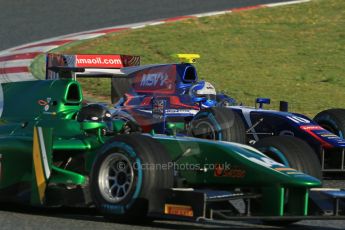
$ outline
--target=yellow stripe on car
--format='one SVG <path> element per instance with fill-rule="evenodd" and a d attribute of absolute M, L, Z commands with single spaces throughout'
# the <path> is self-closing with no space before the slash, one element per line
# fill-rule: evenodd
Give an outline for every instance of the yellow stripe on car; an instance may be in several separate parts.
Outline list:
<path fill-rule="evenodd" d="M 33 160 L 35 172 L 37 189 L 38 191 L 41 204 L 43 204 L 43 200 L 46 187 L 46 183 L 42 161 L 40 147 L 37 127 L 34 128 L 33 147 Z"/>
<path fill-rule="evenodd" d="M 274 168 L 275 170 L 280 171 L 296 171 L 296 169 L 290 168 Z"/>

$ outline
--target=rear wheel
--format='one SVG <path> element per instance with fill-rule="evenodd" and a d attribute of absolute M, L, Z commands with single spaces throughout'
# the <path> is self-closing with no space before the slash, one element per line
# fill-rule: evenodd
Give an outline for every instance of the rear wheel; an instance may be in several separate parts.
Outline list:
<path fill-rule="evenodd" d="M 107 218 L 117 221 L 145 221 L 149 211 L 160 209 L 162 206 L 159 194 L 164 189 L 173 187 L 173 169 L 168 167 L 146 167 L 152 165 L 159 165 L 168 164 L 171 160 L 164 147 L 158 141 L 146 136 L 136 134 L 132 135 L 123 135 L 115 137 L 104 145 L 97 157 L 92 168 L 90 183 L 91 196 L 96 206 Z"/>
<path fill-rule="evenodd" d="M 310 175 L 319 179 L 322 179 L 322 175 L 320 162 L 315 152 L 307 143 L 300 139 L 292 136 L 271 136 L 273 137 L 264 138 L 258 141 L 254 146 L 255 147 L 262 152 L 272 159 L 289 167 L 295 168 L 297 170 Z"/>
<path fill-rule="evenodd" d="M 314 117 L 314 121 L 327 130 L 344 139 L 345 135 L 345 109 L 329 109 L 319 113 Z"/>
<path fill-rule="evenodd" d="M 205 139 L 216 140 L 228 141 L 240 143 L 246 143 L 246 134 L 244 125 L 242 120 L 237 113 L 233 112 L 231 109 L 218 107 L 213 107 L 202 110 L 196 114 L 190 123 L 189 134 L 192 136 Z"/>

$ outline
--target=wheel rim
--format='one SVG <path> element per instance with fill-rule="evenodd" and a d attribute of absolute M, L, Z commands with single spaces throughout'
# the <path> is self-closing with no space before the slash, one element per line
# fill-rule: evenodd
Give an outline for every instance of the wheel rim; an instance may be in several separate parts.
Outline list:
<path fill-rule="evenodd" d="M 105 158 L 100 168 L 98 180 L 99 189 L 102 196 L 106 201 L 113 203 L 118 203 L 125 199 L 128 195 L 133 187 L 134 175 L 134 170 L 133 165 L 127 156 L 122 153 L 115 152 L 117 153 L 112 153 Z"/>
<path fill-rule="evenodd" d="M 205 139 L 216 140 L 216 132 L 212 124 L 206 121 L 201 121 L 195 125 L 195 129 L 198 130 L 198 135 L 195 135 L 195 137 L 201 138 Z"/>

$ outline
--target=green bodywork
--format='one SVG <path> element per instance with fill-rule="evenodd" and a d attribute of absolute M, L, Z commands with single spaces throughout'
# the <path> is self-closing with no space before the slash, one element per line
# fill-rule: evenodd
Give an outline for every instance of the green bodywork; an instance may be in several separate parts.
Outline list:
<path fill-rule="evenodd" d="M 0 132 L 0 200 L 18 202 L 38 206 L 50 204 L 45 194 L 49 187 L 58 185 L 87 187 L 94 160 L 101 147 L 113 136 L 105 136 L 101 131 L 104 126 L 102 122 L 78 122 L 75 118 L 82 105 L 83 98 L 81 87 L 77 81 L 64 79 L 60 80 L 45 80 L 8 83 L 2 84 L 0 93 L 3 98 Z M 262 203 L 267 204 L 260 208 L 260 215 L 273 215 L 282 216 L 287 213 L 295 215 L 307 215 L 308 203 L 308 190 L 312 187 L 317 187 L 321 185 L 319 180 L 279 164 L 250 147 L 232 143 L 218 141 L 218 142 L 186 137 L 171 136 L 150 134 L 142 134 L 151 136 L 163 144 L 173 159 L 179 177 L 184 179 L 186 187 L 204 187 L 227 190 L 238 188 L 249 189 L 262 193 Z M 125 123 L 120 120 L 113 120 L 114 131 L 120 131 Z M 70 158 L 77 163 L 77 167 L 66 164 Z M 289 202 L 284 198 L 289 190 Z M 79 161 L 81 155 L 83 160 Z"/>

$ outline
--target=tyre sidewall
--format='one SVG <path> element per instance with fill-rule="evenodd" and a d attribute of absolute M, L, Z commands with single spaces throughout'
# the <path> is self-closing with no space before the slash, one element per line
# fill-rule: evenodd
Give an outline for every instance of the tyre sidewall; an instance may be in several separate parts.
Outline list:
<path fill-rule="evenodd" d="M 277 161 L 277 156 L 282 160 L 278 162 L 284 164 L 284 160 L 288 162 L 288 165 L 285 164 L 286 166 L 294 168 L 304 173 L 308 174 L 317 178 L 322 179 L 321 167 L 320 162 L 314 150 L 304 141 L 296 137 L 290 136 L 274 136 L 261 139 L 254 145 L 257 149 L 261 151 L 269 157 Z M 270 148 L 276 149 L 285 159 L 281 159 L 281 156 L 275 155 L 274 157 L 264 151 Z"/>
<path fill-rule="evenodd" d="M 318 123 L 318 124 L 331 132 L 335 132 L 336 131 L 338 133 L 333 133 L 343 138 L 345 137 L 345 109 L 329 109 L 331 110 L 326 110 L 321 112 L 315 116 L 314 121 Z M 333 130 L 328 129 L 327 126 L 332 129 Z"/>
<path fill-rule="evenodd" d="M 209 109 L 205 109 L 205 110 L 200 111 L 193 119 L 191 123 L 191 132 L 192 136 L 194 133 L 193 131 L 194 127 L 195 127 L 202 122 L 206 122 L 207 123 L 214 129 L 215 139 L 218 140 L 222 140 L 223 138 L 222 132 L 223 128 L 221 125 L 221 123 L 219 121 L 219 116 L 218 119 L 216 118 L 214 113 L 211 112 L 213 111 Z"/>
<path fill-rule="evenodd" d="M 229 108 L 213 107 L 211 108 L 203 109 L 196 114 L 190 124 L 190 128 L 188 134 L 192 136 L 196 136 L 194 130 L 196 126 L 202 122 L 206 122 L 213 128 L 215 132 L 214 131 L 215 140 L 230 141 L 245 144 L 247 140 L 246 137 L 245 128 L 242 120 L 239 115 Z"/>

